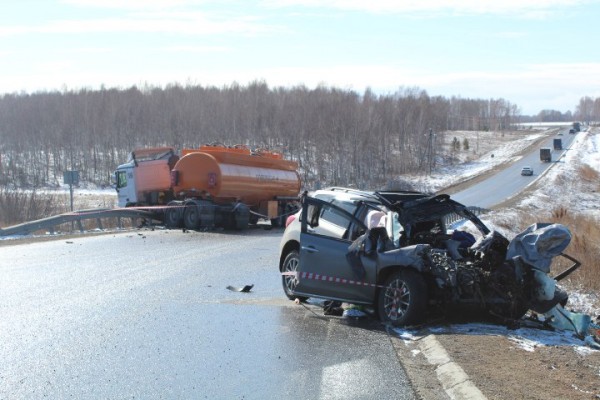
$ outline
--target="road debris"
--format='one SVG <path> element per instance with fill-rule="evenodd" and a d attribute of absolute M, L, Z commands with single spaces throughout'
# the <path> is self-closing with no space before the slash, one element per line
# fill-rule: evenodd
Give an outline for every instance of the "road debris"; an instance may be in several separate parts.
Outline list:
<path fill-rule="evenodd" d="M 246 285 L 242 287 L 227 286 L 226 288 L 229 290 L 237 292 L 243 292 L 245 293 L 250 292 L 254 285 L 255 284 L 250 284 L 252 285 Z"/>

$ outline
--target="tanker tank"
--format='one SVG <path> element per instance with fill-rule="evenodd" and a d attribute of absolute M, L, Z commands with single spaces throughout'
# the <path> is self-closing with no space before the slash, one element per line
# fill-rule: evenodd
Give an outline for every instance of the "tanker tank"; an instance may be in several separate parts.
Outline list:
<path fill-rule="evenodd" d="M 269 219 L 272 226 L 282 226 L 287 216 L 299 209 L 298 200 L 301 184 L 296 162 L 284 160 L 281 154 L 267 151 L 251 151 L 244 146 L 227 147 L 221 146 L 203 146 L 197 149 L 184 149 L 181 157 L 171 171 L 172 192 L 175 200 L 168 203 L 164 218 L 167 225 L 173 227 L 184 227 L 192 229 L 219 226 L 236 229 L 243 229 L 261 219 Z"/>
<path fill-rule="evenodd" d="M 229 151 L 211 147 L 203 147 L 198 150 L 186 150 L 172 170 L 173 190 L 177 198 L 194 197 L 208 198 L 218 203 L 239 201 L 251 207 L 257 206 L 262 202 L 275 199 L 279 197 L 297 197 L 300 190 L 300 178 L 297 172 L 297 163 L 272 156 L 263 156 L 250 153 Z"/>

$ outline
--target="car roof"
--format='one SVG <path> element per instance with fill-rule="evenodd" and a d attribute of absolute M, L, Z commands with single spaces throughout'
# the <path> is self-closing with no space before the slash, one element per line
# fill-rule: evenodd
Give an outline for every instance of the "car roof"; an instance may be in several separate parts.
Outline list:
<path fill-rule="evenodd" d="M 413 191 L 365 191 L 351 188 L 335 187 L 314 191 L 309 195 L 325 201 L 331 201 L 336 200 L 340 201 L 355 202 L 362 201 L 384 205 L 391 210 L 398 212 L 400 214 L 399 218 L 402 223 L 424 221 L 440 218 L 450 213 L 454 213 L 465 216 L 476 224 L 485 233 L 490 230 L 464 205 L 451 199 L 449 195 L 445 194 L 439 194 L 437 195 Z"/>
<path fill-rule="evenodd" d="M 311 193 L 311 197 L 316 197 L 322 199 L 332 200 L 334 199 L 344 201 L 364 201 L 373 202 L 389 206 L 400 201 L 414 200 L 417 199 L 431 196 L 430 194 L 413 191 L 374 191 L 360 190 L 352 188 L 338 187 L 331 187 L 323 189 L 317 190 Z"/>
<path fill-rule="evenodd" d="M 373 195 L 373 192 L 363 191 L 355 189 L 339 187 L 332 187 L 330 188 L 320 189 L 310 193 L 311 197 L 315 197 L 327 201 L 337 200 L 342 201 L 353 202 L 363 200 L 377 201 L 377 197 Z"/>

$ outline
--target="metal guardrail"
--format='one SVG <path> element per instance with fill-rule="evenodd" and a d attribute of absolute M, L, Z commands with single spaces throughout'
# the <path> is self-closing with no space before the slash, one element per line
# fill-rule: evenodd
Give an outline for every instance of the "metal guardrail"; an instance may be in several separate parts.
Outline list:
<path fill-rule="evenodd" d="M 48 231 L 53 235 L 55 232 L 55 227 L 59 225 L 71 223 L 73 225 L 77 225 L 77 229 L 81 232 L 85 232 L 82 221 L 87 220 L 96 220 L 97 229 L 104 230 L 102 220 L 106 218 L 116 218 L 117 226 L 120 230 L 123 227 L 122 218 L 131 218 L 133 224 L 136 219 L 143 218 L 150 220 L 156 219 L 156 214 L 148 211 L 123 208 L 116 209 L 103 209 L 81 210 L 24 223 L 4 228 L 0 228 L 0 237 L 4 236 L 23 235 L 31 234 L 37 231 L 44 230 Z"/>

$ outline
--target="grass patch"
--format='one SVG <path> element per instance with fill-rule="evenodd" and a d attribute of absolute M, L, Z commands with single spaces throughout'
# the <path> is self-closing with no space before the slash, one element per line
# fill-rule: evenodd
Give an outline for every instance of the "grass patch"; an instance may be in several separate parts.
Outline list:
<path fill-rule="evenodd" d="M 600 265 L 597 260 L 600 260 L 600 220 L 591 216 L 569 213 L 566 208 L 561 207 L 552 211 L 552 215 L 551 222 L 563 224 L 570 229 L 572 236 L 571 242 L 565 253 L 569 254 L 581 262 L 582 266 L 567 279 L 566 282 L 591 292 L 596 292 L 600 291 Z M 553 271 L 558 272 L 567 266 L 568 262 L 559 260 L 553 264 Z"/>
<path fill-rule="evenodd" d="M 31 191 L 9 190 L 5 188 L 0 188 L 0 225 L 5 226 L 13 225 L 62 213 L 68 211 L 62 208 L 54 195 L 40 194 L 35 191 Z"/>
<path fill-rule="evenodd" d="M 70 194 L 15 190 L 0 187 L 0 227 L 6 227 L 37 220 L 70 212 Z M 102 208 L 114 208 L 115 196 L 96 194 L 78 196 L 74 198 L 73 210 L 80 210 Z M 81 219 L 82 231 L 90 231 L 102 229 L 111 229 L 119 226 L 117 218 L 112 217 L 97 219 Z M 75 223 L 67 223 L 54 226 L 55 233 L 61 233 L 79 231 L 79 225 Z M 128 224 L 129 218 L 125 218 L 120 222 L 124 225 L 136 225 L 135 221 Z"/>
<path fill-rule="evenodd" d="M 581 179 L 582 180 L 589 182 L 598 182 L 600 175 L 598 171 L 587 164 L 583 164 L 585 165 L 580 166 L 578 170 L 578 175 Z"/>

